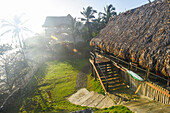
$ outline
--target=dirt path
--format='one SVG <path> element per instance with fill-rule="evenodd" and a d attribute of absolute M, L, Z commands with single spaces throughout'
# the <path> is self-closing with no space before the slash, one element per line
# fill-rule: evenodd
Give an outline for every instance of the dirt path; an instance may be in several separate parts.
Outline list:
<path fill-rule="evenodd" d="M 75 90 L 76 89 L 86 88 L 87 86 L 87 73 L 88 73 L 90 69 L 90 65 L 88 62 L 88 64 L 84 66 L 82 70 L 78 73 L 76 80 Z"/>
<path fill-rule="evenodd" d="M 141 97 L 140 99 L 133 100 L 129 102 L 123 104 L 123 105 L 128 107 L 132 112 L 137 113 L 170 113 L 170 105 L 166 105 L 159 102 L 157 102 L 145 97 Z"/>

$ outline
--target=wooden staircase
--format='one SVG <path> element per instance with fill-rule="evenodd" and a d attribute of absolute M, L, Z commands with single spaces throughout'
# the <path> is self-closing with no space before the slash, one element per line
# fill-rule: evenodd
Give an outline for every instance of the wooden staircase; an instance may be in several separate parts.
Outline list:
<path fill-rule="evenodd" d="M 105 89 L 108 89 L 108 93 L 109 92 L 123 88 L 127 87 L 126 86 L 120 78 L 120 74 L 119 76 L 118 71 L 116 68 L 117 67 L 114 67 L 111 61 L 108 61 L 102 62 L 102 59 L 100 59 L 100 62 L 96 62 L 96 64 L 95 64 L 97 69 L 100 74 L 99 74 L 103 83 L 105 87 L 109 87 Z M 98 58 L 97 60 L 99 60 Z"/>

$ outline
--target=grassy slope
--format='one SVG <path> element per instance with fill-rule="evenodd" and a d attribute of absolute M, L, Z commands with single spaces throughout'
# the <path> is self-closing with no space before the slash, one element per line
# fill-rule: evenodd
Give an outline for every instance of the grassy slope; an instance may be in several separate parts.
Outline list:
<path fill-rule="evenodd" d="M 83 107 L 75 105 L 74 105 L 68 102 L 66 98 L 75 92 L 76 75 L 78 74 L 78 73 L 82 68 L 88 61 L 87 59 L 84 59 L 82 60 L 65 61 L 61 62 L 58 61 L 48 62 L 42 66 L 36 74 L 35 76 L 27 87 L 31 89 L 26 89 L 32 92 L 27 94 L 23 100 L 25 102 L 23 103 L 21 109 L 20 107 L 20 111 L 25 112 L 46 112 L 44 113 L 51 112 L 66 112 L 79 110 L 84 109 L 87 107 Z M 52 97 L 52 99 L 49 99 L 46 91 L 48 91 L 50 90 Z M 52 101 L 54 102 L 49 102 Z"/>
<path fill-rule="evenodd" d="M 45 113 L 57 112 L 60 113 L 66 113 L 71 111 L 75 111 L 85 109 L 88 107 L 83 107 L 69 103 L 66 98 L 75 92 L 76 77 L 77 75 L 85 64 L 88 63 L 88 59 L 76 59 L 78 60 L 69 61 L 71 60 L 63 61 L 56 61 L 48 62 L 42 65 L 41 67 L 24 90 L 21 91 L 22 97 L 21 99 L 20 96 L 12 108 L 7 110 L 9 111 L 7 112 L 12 113 L 10 112 L 16 113 L 20 112 L 25 113 L 40 113 L 38 112 Z M 102 93 L 104 92 L 99 82 L 94 81 L 94 78 L 89 75 L 88 78 L 88 89 L 90 90 L 94 90 L 97 92 Z M 103 110 L 94 109 L 95 112 L 101 112 L 126 113 L 130 113 L 130 112 L 126 107 L 122 106 L 115 106 L 117 107 L 112 107 L 108 109 L 101 109 Z M 46 91 L 48 91 L 50 90 L 52 97 L 50 100 L 48 97 L 48 95 Z"/>

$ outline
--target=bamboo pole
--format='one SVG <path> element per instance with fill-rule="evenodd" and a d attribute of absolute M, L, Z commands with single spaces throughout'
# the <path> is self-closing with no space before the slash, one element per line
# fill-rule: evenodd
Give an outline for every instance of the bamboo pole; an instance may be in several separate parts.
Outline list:
<path fill-rule="evenodd" d="M 97 70 L 92 60 L 90 58 L 89 60 L 91 64 L 92 64 L 97 75 L 102 86 L 105 92 L 106 93 L 107 93 L 106 89 L 103 83 Z"/>

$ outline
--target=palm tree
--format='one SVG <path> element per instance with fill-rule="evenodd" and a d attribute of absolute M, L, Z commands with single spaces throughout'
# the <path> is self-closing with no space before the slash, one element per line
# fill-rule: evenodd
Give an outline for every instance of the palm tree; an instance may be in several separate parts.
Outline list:
<path fill-rule="evenodd" d="M 112 16 L 116 16 L 117 14 L 115 11 L 115 6 L 114 8 L 112 4 L 109 5 L 108 4 L 105 8 L 104 6 L 104 13 L 101 12 L 99 13 L 103 15 L 103 20 L 105 23 L 106 25 L 108 22 L 110 17 Z"/>
<path fill-rule="evenodd" d="M 73 38 L 74 44 L 74 49 L 76 46 L 76 35 L 77 37 L 80 33 L 80 31 L 82 24 L 81 22 L 76 21 L 76 18 L 71 18 L 71 24 L 70 29 L 71 27 L 71 33 Z"/>
<path fill-rule="evenodd" d="M 83 10 L 81 13 L 84 17 L 85 18 L 80 18 L 82 19 L 80 20 L 85 22 L 85 26 L 87 26 L 88 30 L 89 36 L 92 37 L 91 27 L 90 29 L 91 25 L 91 23 L 94 18 L 95 18 L 94 14 L 98 12 L 95 10 L 90 6 L 89 6 L 85 9 L 84 7 Z"/>
<path fill-rule="evenodd" d="M 7 28 L 4 30 L 7 30 L 0 35 L 1 37 L 6 34 L 11 33 L 12 33 L 12 40 L 15 39 L 16 43 L 17 46 L 19 43 L 19 46 L 24 57 L 24 61 L 25 59 L 25 55 L 23 50 L 24 46 L 23 33 L 24 32 L 26 32 L 31 31 L 29 29 L 24 26 L 24 24 L 28 21 L 26 20 L 27 21 L 22 21 L 22 15 L 18 15 L 14 16 L 14 17 L 12 22 L 10 22 L 5 20 L 1 20 L 2 26 L 1 24 L 1 28 Z"/>
<path fill-rule="evenodd" d="M 93 33 L 97 33 L 98 34 L 102 28 L 103 29 L 105 27 L 105 23 L 104 23 L 102 15 L 99 13 L 98 14 L 98 18 L 94 19 L 92 23 Z M 93 35 L 93 37 L 94 37 L 94 36 Z"/>

